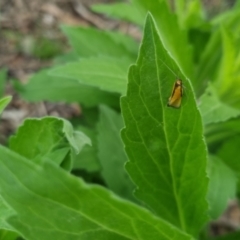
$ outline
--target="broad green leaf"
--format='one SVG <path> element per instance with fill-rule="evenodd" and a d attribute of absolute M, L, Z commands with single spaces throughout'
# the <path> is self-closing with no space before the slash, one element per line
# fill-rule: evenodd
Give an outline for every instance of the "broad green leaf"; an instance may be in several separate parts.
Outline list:
<path fill-rule="evenodd" d="M 113 92 L 123 94 L 126 92 L 127 78 L 127 72 L 129 64 L 122 60 L 112 58 L 100 57 L 93 58 L 83 59 L 77 62 L 68 63 L 68 64 L 54 68 L 50 73 L 55 76 L 64 77 L 76 80 L 81 84 L 87 85 L 89 86 L 96 87 L 104 91 Z"/>
<path fill-rule="evenodd" d="M 63 25 L 62 30 L 67 36 L 74 50 L 78 53 L 80 57 L 91 57 L 104 55 L 118 58 L 122 58 L 130 63 L 135 60 L 137 52 L 138 44 L 131 38 L 127 36 L 117 32 L 107 31 L 103 31 L 91 28 L 90 28 L 64 26 Z"/>
<path fill-rule="evenodd" d="M 130 161 L 126 165 L 127 170 L 137 187 L 135 195 L 150 207 L 155 213 L 178 227 L 191 234 L 197 235 L 202 226 L 207 221 L 207 206 L 206 197 L 208 181 L 206 174 L 206 147 L 203 138 L 203 134 L 201 117 L 196 105 L 190 82 L 184 75 L 180 75 L 185 89 L 183 95 L 181 107 L 179 109 L 167 106 L 169 96 L 171 95 L 172 88 L 176 80 L 174 73 L 180 71 L 178 67 L 161 43 L 157 30 L 151 16 L 148 16 L 145 27 L 144 36 L 136 65 L 131 67 L 129 73 L 127 96 L 122 98 L 121 102 L 125 125 L 126 126 L 122 133 L 122 137 L 125 144 L 125 148 Z"/>
<path fill-rule="evenodd" d="M 9 207 L 4 202 L 1 196 L 0 197 L 0 229 L 11 230 L 12 230 L 12 228 L 6 221 L 7 218 L 14 214 L 14 211 Z"/>
<path fill-rule="evenodd" d="M 29 101 L 34 101 L 34 102 L 43 100 L 54 101 L 75 102 L 79 102 L 89 107 L 98 105 L 99 103 L 103 103 L 112 106 L 119 106 L 119 97 L 113 94 L 108 93 L 100 90 L 94 87 L 89 86 L 81 84 L 76 80 L 68 78 L 63 78 L 54 76 L 50 76 L 48 73 L 49 70 L 43 70 L 32 76 L 27 84 L 22 86 L 18 90 L 23 98 Z"/>
<path fill-rule="evenodd" d="M 226 209 L 228 201 L 235 198 L 236 196 L 237 182 L 238 180 L 236 174 L 216 156 L 211 156 L 209 157 L 208 168 L 208 174 L 210 181 L 209 179 L 208 199 L 209 205 L 210 215 L 213 219 L 217 219 L 223 212 Z"/>
<path fill-rule="evenodd" d="M 97 127 L 98 134 L 97 138 L 98 142 L 98 155 L 102 168 L 101 174 L 109 188 L 118 195 L 131 200 L 134 199 L 133 192 L 134 186 L 127 173 L 124 167 L 127 157 L 124 151 L 124 147 L 122 141 L 120 137 L 120 131 L 123 126 L 123 121 L 121 115 L 107 107 L 102 105 L 100 108 L 100 118 Z"/>
<path fill-rule="evenodd" d="M 63 164 L 67 169 L 71 169 L 73 158 L 74 155 L 79 153 L 85 144 L 92 144 L 89 138 L 81 132 L 73 131 L 71 124 L 67 121 L 59 118 L 50 117 L 46 117 L 41 119 L 29 119 L 25 120 L 22 126 L 18 129 L 17 134 L 10 139 L 10 149 L 31 160 L 38 163 L 46 160 L 49 161 L 53 161 L 58 164 Z"/>
<path fill-rule="evenodd" d="M 1 98 L 0 101 L 0 115 L 8 104 L 9 104 L 12 99 L 12 97 L 10 96 L 6 96 L 8 97 Z"/>
<path fill-rule="evenodd" d="M 60 64 L 64 64 L 70 62 L 77 61 L 79 60 L 79 56 L 76 52 L 72 51 L 69 52 L 65 54 L 63 54 L 55 58 L 54 59 L 54 63 L 55 65 Z"/>
<path fill-rule="evenodd" d="M 18 238 L 16 238 L 20 235 L 12 231 L 4 230 L 0 230 L 0 240 L 18 240 Z"/>
<path fill-rule="evenodd" d="M 0 184 L 2 195 L 6 202 L 16 211 L 17 215 L 8 219 L 8 223 L 12 225 L 25 239 L 44 240 L 60 239 L 83 240 L 89 240 L 93 239 L 102 240 L 110 239 L 123 240 L 145 240 L 149 239 L 154 240 L 192 240 L 192 238 L 146 210 L 130 202 L 121 199 L 112 193 L 99 186 L 89 185 L 85 184 L 81 179 L 74 177 L 51 162 L 47 162 L 42 166 L 37 165 L 15 153 L 1 146 L 0 147 L 0 153 L 1 157 L 0 162 Z"/>
<path fill-rule="evenodd" d="M 91 6 L 91 9 L 96 12 L 100 13 L 105 14 L 110 17 L 122 20 L 131 22 L 141 26 L 143 25 L 144 18 L 142 16 L 139 12 L 132 4 L 128 3 L 124 3 L 116 2 L 118 3 L 106 4 L 96 4 Z"/>
<path fill-rule="evenodd" d="M 192 48 L 188 41 L 187 31 L 180 28 L 178 24 L 178 20 L 175 14 L 171 13 L 165 0 L 152 1 L 140 0 L 130 0 L 139 10 L 144 17 L 149 10 L 154 18 L 156 22 L 160 36 L 165 47 L 170 53 L 173 57 L 185 75 L 192 80 L 194 85 L 195 83 L 194 78 L 190 78 L 193 76 L 193 53 Z M 178 73 L 176 71 L 176 76 Z"/>
<path fill-rule="evenodd" d="M 7 74 L 7 70 L 5 69 L 1 69 L 0 72 L 0 98 L 3 97 L 6 83 Z"/>
<path fill-rule="evenodd" d="M 83 169 L 89 172 L 95 172 L 100 170 L 100 165 L 97 154 L 97 138 L 96 140 L 97 130 L 82 126 L 78 126 L 77 129 L 82 132 L 91 139 L 92 144 L 91 145 L 85 145 L 82 150 L 75 158 L 73 169 Z"/>
<path fill-rule="evenodd" d="M 214 123 L 228 120 L 228 119 L 236 117 L 240 115 L 240 111 L 224 103 L 220 100 L 216 91 L 216 90 L 212 84 L 209 84 L 209 85 L 204 94 L 201 96 L 200 101 L 199 107 L 201 112 L 204 124 Z"/>

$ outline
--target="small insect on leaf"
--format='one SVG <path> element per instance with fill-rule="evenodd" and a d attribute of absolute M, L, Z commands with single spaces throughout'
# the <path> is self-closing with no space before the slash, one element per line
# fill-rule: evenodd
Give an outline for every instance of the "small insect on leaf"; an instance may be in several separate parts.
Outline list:
<path fill-rule="evenodd" d="M 181 105 L 182 95 L 183 93 L 182 80 L 179 79 L 178 78 L 174 84 L 173 88 L 172 93 L 168 101 L 168 104 L 166 104 L 170 107 L 179 108 Z"/>

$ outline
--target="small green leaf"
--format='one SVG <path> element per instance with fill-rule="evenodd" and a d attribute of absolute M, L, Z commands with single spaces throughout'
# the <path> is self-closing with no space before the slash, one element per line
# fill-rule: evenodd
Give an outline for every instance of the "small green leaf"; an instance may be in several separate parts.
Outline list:
<path fill-rule="evenodd" d="M 27 84 L 17 88 L 19 92 L 23 98 L 29 101 L 41 101 L 45 100 L 52 101 L 77 102 L 81 103 L 88 107 L 98 105 L 99 103 L 103 103 L 112 106 L 119 106 L 119 97 L 113 94 L 108 93 L 100 90 L 98 88 L 85 85 L 79 83 L 79 81 L 69 78 L 63 78 L 54 76 L 50 76 L 48 73 L 49 70 L 43 70 L 32 76 Z"/>
<path fill-rule="evenodd" d="M 0 145 L 0 187 L 4 200 L 16 211 L 17 215 L 8 219 L 8 223 L 12 225 L 25 239 L 44 240 L 50 240 L 54 239 L 89 240 L 95 239 L 100 240 L 112 239 L 117 240 L 144 240 L 148 239 L 155 240 L 193 240 L 192 238 L 151 213 L 145 209 L 128 201 L 124 201 L 112 193 L 99 186 L 87 185 L 80 179 L 72 176 L 68 173 L 50 162 L 46 162 L 43 166 L 36 164 L 5 148 Z"/>
<path fill-rule="evenodd" d="M 87 136 L 80 132 L 74 132 L 70 123 L 66 120 L 58 118 L 50 117 L 46 117 L 41 119 L 29 119 L 25 120 L 22 126 L 18 130 L 17 134 L 10 139 L 10 149 L 11 149 L 23 156 L 30 159 L 35 162 L 40 162 L 43 160 L 53 160 L 55 163 L 60 164 L 64 162 L 62 161 L 69 162 L 67 165 L 71 170 L 72 160 L 71 154 L 77 154 L 81 151 L 82 147 L 86 144 L 91 144 L 90 140 Z"/>
<path fill-rule="evenodd" d="M 123 121 L 121 115 L 115 112 L 109 108 L 102 105 L 100 108 L 100 118 L 99 122 L 97 126 L 98 136 L 97 138 L 98 142 L 98 154 L 99 158 L 102 168 L 101 174 L 106 182 L 107 186 L 114 192 L 120 196 L 127 198 L 131 200 L 135 200 L 133 196 L 133 192 L 134 186 L 125 170 L 124 165 L 127 161 L 127 157 L 124 151 L 124 147 L 122 141 L 120 137 L 120 131 L 123 126 Z"/>
<path fill-rule="evenodd" d="M 126 92 L 127 78 L 127 71 L 130 63 L 127 63 L 123 60 L 116 59 L 116 58 L 97 57 L 93 58 L 83 59 L 77 62 L 68 63 L 68 64 L 54 68 L 50 73 L 52 75 L 78 80 L 82 84 L 87 85 L 98 88 L 105 91 L 118 93 L 123 94 Z"/>
<path fill-rule="evenodd" d="M 0 115 L 8 104 L 9 104 L 12 99 L 12 97 L 10 96 L 6 96 L 8 97 L 1 98 L 0 101 Z"/>
<path fill-rule="evenodd" d="M 224 103 L 220 100 L 216 91 L 216 90 L 213 85 L 209 83 L 209 85 L 205 91 L 205 93 L 201 96 L 200 101 L 199 107 L 201 112 L 204 124 L 215 123 L 225 121 L 231 118 L 232 118 L 236 117 L 240 115 L 240 111 Z"/>
<path fill-rule="evenodd" d="M 107 31 L 103 31 L 91 28 L 73 27 L 67 26 L 63 26 L 62 29 L 67 36 L 72 46 L 77 53 L 81 57 L 95 57 L 103 55 L 113 57 L 119 58 L 123 58 L 130 62 L 134 61 L 136 57 L 138 44 L 130 37 L 117 32 Z"/>
<path fill-rule="evenodd" d="M 68 120 L 62 119 L 63 123 L 63 132 L 65 135 L 70 145 L 72 146 L 76 153 L 77 155 L 82 150 L 83 146 L 87 144 L 87 145 L 91 145 L 91 140 L 83 133 L 78 131 L 74 131 L 72 126 Z"/>
<path fill-rule="evenodd" d="M 78 126 L 77 129 L 82 132 L 91 139 L 92 145 L 85 145 L 81 152 L 75 157 L 73 169 L 83 169 L 89 172 L 93 172 L 100 171 L 100 165 L 97 154 L 97 141 L 96 137 L 97 133 L 95 129 L 93 129 L 86 127 L 82 126 Z"/>
<path fill-rule="evenodd" d="M 75 128 L 80 131 L 87 135 L 91 140 L 92 144 L 91 146 L 87 145 L 85 145 L 82 151 L 75 158 L 74 165 L 74 169 L 82 170 L 86 171 L 91 174 L 95 174 L 97 171 L 98 177 L 99 175 L 101 166 L 100 165 L 97 152 L 98 151 L 97 142 L 97 134 L 96 125 L 99 119 L 99 109 L 98 107 L 88 108 L 81 106 L 82 115 L 81 119 L 77 119 L 76 127 Z"/>
<path fill-rule="evenodd" d="M 223 212 L 226 209 L 228 201 L 235 198 L 236 196 L 237 182 L 238 180 L 236 174 L 216 156 L 211 156 L 209 157 L 208 168 L 208 174 L 210 181 L 209 180 L 208 199 L 209 205 L 210 215 L 213 219 L 217 219 Z"/>
<path fill-rule="evenodd" d="M 206 147 L 203 138 L 203 134 L 201 117 L 197 107 L 189 80 L 184 75 L 178 74 L 185 87 L 182 99 L 182 106 L 177 109 L 167 106 L 169 96 L 171 96 L 172 88 L 176 80 L 176 72 L 180 73 L 180 70 L 163 46 L 160 40 L 154 22 L 149 14 L 146 22 L 143 39 L 137 63 L 130 68 L 127 96 L 122 98 L 121 104 L 126 127 L 122 132 L 122 136 L 128 156 L 130 161 L 126 165 L 127 170 L 137 187 L 135 195 L 151 208 L 155 213 L 178 227 L 191 234 L 196 236 L 207 219 L 207 205 L 206 198 L 208 181 L 206 174 Z"/>
<path fill-rule="evenodd" d="M 96 4 L 91 6 L 91 9 L 96 12 L 105 14 L 113 18 L 131 22 L 141 26 L 142 25 L 144 20 L 142 16 L 139 12 L 134 6 L 129 3 L 124 3 L 116 2 L 118 3 L 104 4 Z"/>

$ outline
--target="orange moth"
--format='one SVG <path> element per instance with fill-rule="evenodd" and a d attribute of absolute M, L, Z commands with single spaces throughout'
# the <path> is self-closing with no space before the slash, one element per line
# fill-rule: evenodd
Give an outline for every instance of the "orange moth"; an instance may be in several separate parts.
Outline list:
<path fill-rule="evenodd" d="M 178 78 L 174 84 L 173 88 L 172 93 L 168 101 L 168 104 L 166 104 L 170 107 L 179 108 L 181 105 L 182 96 L 183 92 L 182 80 L 179 79 Z"/>

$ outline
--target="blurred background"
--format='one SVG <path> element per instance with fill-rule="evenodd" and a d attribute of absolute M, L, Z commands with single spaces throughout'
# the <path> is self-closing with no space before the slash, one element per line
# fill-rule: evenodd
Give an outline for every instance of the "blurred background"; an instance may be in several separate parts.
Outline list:
<path fill-rule="evenodd" d="M 0 0 L 0 69 L 5 68 L 7 72 L 8 79 L 16 79 L 23 83 L 28 81 L 29 76 L 40 69 L 51 66 L 54 60 L 57 56 L 70 50 L 66 37 L 60 29 L 60 25 L 81 26 L 91 26 L 100 29 L 118 30 L 131 36 L 140 41 L 141 37 L 141 33 L 136 26 L 132 24 L 112 19 L 91 10 L 91 5 L 99 3 L 103 3 L 124 2 L 113 0 L 32 0 Z M 3 118 L 4 124 L 2 123 L 0 131 L 2 136 L 0 142 L 4 143 L 11 132 L 18 126 L 22 119 L 30 116 L 57 115 L 69 118 L 73 115 L 80 115 L 80 110 L 77 105 L 51 104 L 28 104 L 18 97 L 9 83 L 4 93 L 15 96 L 12 102 L 5 112 Z M 234 4 L 235 0 L 202 0 L 205 9 L 207 17 L 210 18 L 219 13 L 230 9 Z M 169 2 L 173 7 L 173 0 Z"/>

